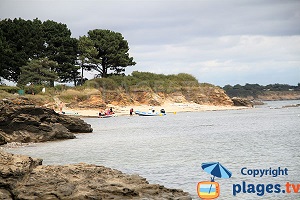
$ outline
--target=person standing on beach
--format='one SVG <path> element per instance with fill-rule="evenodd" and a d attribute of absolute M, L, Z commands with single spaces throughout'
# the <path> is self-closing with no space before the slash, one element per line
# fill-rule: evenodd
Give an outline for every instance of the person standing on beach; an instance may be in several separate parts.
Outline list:
<path fill-rule="evenodd" d="M 60 102 L 59 109 L 60 109 L 60 113 L 63 114 L 65 113 L 62 111 L 64 105 L 63 102 Z"/>
<path fill-rule="evenodd" d="M 131 108 L 130 111 L 130 116 L 132 116 L 133 110 L 133 108 Z"/>

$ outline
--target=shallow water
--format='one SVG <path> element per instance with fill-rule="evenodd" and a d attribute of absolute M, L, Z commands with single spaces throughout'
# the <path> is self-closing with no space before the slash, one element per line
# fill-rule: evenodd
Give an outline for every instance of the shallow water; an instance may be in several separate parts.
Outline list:
<path fill-rule="evenodd" d="M 201 163 L 214 161 L 219 162 L 231 171 L 233 175 L 230 179 L 214 178 L 220 184 L 221 192 L 219 199 L 300 199 L 300 193 L 268 193 L 264 190 L 264 195 L 260 196 L 261 192 L 249 193 L 240 193 L 233 197 L 233 184 L 242 184 L 243 180 L 247 184 L 281 184 L 281 189 L 285 189 L 286 182 L 300 184 L 300 142 L 300 107 L 293 108 L 271 109 L 270 108 L 280 108 L 285 105 L 300 103 L 300 101 L 283 101 L 279 102 L 269 102 L 265 105 L 252 109 L 244 110 L 195 112 L 171 114 L 161 117 L 132 117 L 128 116 L 103 119 L 84 119 L 91 124 L 95 132 L 86 134 L 78 134 L 77 139 L 31 145 L 7 150 L 14 153 L 24 154 L 45 159 L 43 164 L 65 164 L 83 162 L 101 165 L 117 169 L 130 174 L 138 174 L 146 178 L 151 183 L 157 183 L 172 188 L 180 188 L 190 193 L 194 199 L 198 199 L 196 188 L 198 181 L 209 181 L 211 176 L 202 170 Z M 279 167 L 288 169 L 288 175 L 255 177 L 240 174 L 243 167 L 250 169 L 275 169 Z"/>

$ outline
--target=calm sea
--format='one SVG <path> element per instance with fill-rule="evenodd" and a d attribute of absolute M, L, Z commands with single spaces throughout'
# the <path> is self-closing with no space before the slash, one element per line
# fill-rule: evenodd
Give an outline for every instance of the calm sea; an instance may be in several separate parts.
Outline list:
<path fill-rule="evenodd" d="M 196 188 L 198 182 L 210 180 L 211 175 L 202 170 L 201 164 L 205 162 L 219 162 L 233 173 L 230 179 L 214 178 L 220 185 L 221 193 L 219 199 L 300 199 L 300 193 L 276 193 L 274 188 L 276 184 L 280 184 L 280 190 L 286 190 L 286 183 L 300 184 L 300 107 L 281 108 L 285 105 L 299 104 L 300 101 L 280 101 L 276 102 L 266 102 L 267 104 L 253 109 L 225 111 L 190 112 L 173 114 L 161 117 L 132 117 L 126 116 L 102 119 L 83 119 L 92 125 L 94 133 L 78 134 L 77 139 L 36 144 L 19 148 L 9 149 L 7 151 L 20 154 L 24 154 L 45 159 L 43 164 L 66 164 L 83 162 L 106 166 L 117 169 L 129 174 L 138 174 L 146 178 L 151 183 L 158 183 L 170 188 L 179 188 L 190 193 L 194 199 L 198 199 Z M 276 176 L 266 175 L 262 177 L 254 177 L 250 175 L 242 175 L 241 169 L 246 168 L 245 172 L 255 169 L 278 169 L 278 166 L 282 169 L 288 168 L 288 174 Z M 233 196 L 233 187 L 238 189 L 240 184 L 241 192 Z M 265 187 L 269 184 L 273 184 L 273 189 L 261 188 L 263 183 Z M 245 187 L 246 194 L 242 192 Z M 292 185 L 289 189 L 293 192 Z"/>

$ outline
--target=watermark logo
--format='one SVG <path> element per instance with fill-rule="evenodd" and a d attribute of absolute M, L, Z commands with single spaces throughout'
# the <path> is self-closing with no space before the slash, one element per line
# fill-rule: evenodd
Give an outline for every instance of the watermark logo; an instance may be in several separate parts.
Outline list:
<path fill-rule="evenodd" d="M 262 168 L 262 169 L 242 167 L 240 170 L 240 174 L 243 176 L 248 176 L 247 180 L 241 180 L 241 182 L 232 184 L 232 195 L 236 197 L 243 194 L 253 195 L 253 198 L 257 197 L 261 197 L 269 194 L 278 195 L 298 195 L 300 192 L 300 184 L 294 182 L 288 181 L 289 172 L 288 168 L 280 167 L 276 167 Z M 208 173 L 212 176 L 210 181 L 206 181 L 198 182 L 197 187 L 197 193 L 200 199 L 205 200 L 217 199 L 220 195 L 220 186 L 218 182 L 215 182 L 215 177 L 222 178 L 229 178 L 233 175 L 231 172 L 218 162 L 211 162 L 209 163 L 202 163 L 201 167 L 204 171 Z M 286 182 L 282 183 L 275 183 L 271 181 L 267 183 L 258 182 L 256 181 L 265 177 L 270 177 L 267 179 L 280 177 L 278 176 L 286 176 Z M 256 180 L 254 183 L 249 180 L 249 176 Z"/>
<path fill-rule="evenodd" d="M 239 183 L 233 184 L 232 191 L 233 196 L 237 196 L 242 193 L 251 195 L 263 196 L 267 194 L 282 194 L 299 193 L 300 189 L 300 184 L 287 182 L 283 183 L 270 183 L 266 184 L 260 183 L 259 184 L 251 183 L 244 181 L 241 182 L 243 183 Z M 257 169 L 249 169 L 246 167 L 242 167 L 240 173 L 244 176 L 249 176 L 253 178 L 258 178 L 271 177 L 275 178 L 279 176 L 288 176 L 288 169 L 279 167 L 275 168 Z"/>
<path fill-rule="evenodd" d="M 213 176 L 210 181 L 203 181 L 198 183 L 197 186 L 197 191 L 199 198 L 203 199 L 214 199 L 219 197 L 220 193 L 220 188 L 219 183 L 214 181 L 215 177 L 222 178 L 230 178 L 232 175 L 232 173 L 222 165 L 218 162 L 211 162 L 207 163 L 202 163 L 201 167 L 202 167 L 203 170 Z"/>

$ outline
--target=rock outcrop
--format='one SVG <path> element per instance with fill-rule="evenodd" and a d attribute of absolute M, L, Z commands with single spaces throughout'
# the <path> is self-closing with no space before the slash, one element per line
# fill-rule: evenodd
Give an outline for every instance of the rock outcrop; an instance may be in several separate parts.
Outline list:
<path fill-rule="evenodd" d="M 30 142 L 42 142 L 54 140 L 65 139 L 71 139 L 76 137 L 73 133 L 81 133 L 92 132 L 91 126 L 79 118 L 63 115 L 57 114 L 54 110 L 33 105 L 32 103 L 23 98 L 23 99 L 8 100 L 4 100 L 0 101 L 0 145 L 11 142 L 21 142 L 25 143 Z"/>
<path fill-rule="evenodd" d="M 253 104 L 250 100 L 242 98 L 234 97 L 232 99 L 234 106 L 242 106 L 249 107 L 253 107 Z"/>
<path fill-rule="evenodd" d="M 166 199 L 189 200 L 191 199 L 188 193 L 177 189 L 169 189 L 161 185 L 153 184 L 149 184 L 146 179 L 136 175 L 127 175 L 117 170 L 95 165 L 82 163 L 73 165 L 55 166 L 42 166 L 42 159 L 34 159 L 30 157 L 10 154 L 0 150 L 0 196 L 4 199 L 10 200 L 15 199 L 66 199 L 152 199 Z"/>

